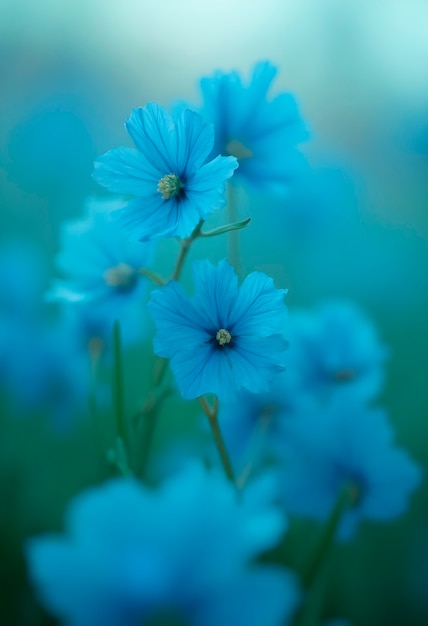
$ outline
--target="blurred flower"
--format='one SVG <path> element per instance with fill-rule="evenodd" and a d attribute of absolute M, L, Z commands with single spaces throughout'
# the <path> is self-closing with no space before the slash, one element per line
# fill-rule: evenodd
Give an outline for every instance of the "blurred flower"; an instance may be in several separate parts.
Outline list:
<path fill-rule="evenodd" d="M 211 392 L 226 403 L 233 400 L 239 390 L 243 388 L 256 392 L 267 391 L 275 373 L 284 369 L 284 352 L 288 344 L 279 333 L 283 330 L 286 311 L 284 300 L 284 290 L 276 289 L 271 278 L 260 272 L 253 272 L 244 281 L 239 290 L 237 276 L 229 263 L 224 259 L 216 267 L 206 260 L 194 264 L 193 275 L 197 294 L 192 301 L 175 280 L 161 288 L 154 290 L 148 306 L 157 327 L 154 348 L 157 355 L 172 359 L 170 363 L 182 396 L 187 399 L 195 398 Z"/>
<path fill-rule="evenodd" d="M 142 108 L 134 109 L 125 126 L 138 149 L 123 147 L 111 150 L 96 160 L 94 175 L 96 181 L 111 191 L 137 197 L 118 213 L 118 222 L 136 239 L 142 241 L 155 238 L 175 236 L 188 237 L 200 220 L 205 219 L 215 210 L 225 205 L 224 182 L 231 177 L 238 164 L 235 158 L 218 156 L 206 163 L 214 141 L 214 131 L 211 125 L 203 123 L 201 116 L 189 109 L 169 115 L 166 110 L 153 102 Z"/>
<path fill-rule="evenodd" d="M 7 240 L 1 244 L 0 251 L 0 315 L 9 317 L 14 320 L 20 319 L 33 322 L 40 317 L 43 300 L 42 296 L 46 277 L 46 269 L 39 250 L 32 244 L 23 240 Z"/>
<path fill-rule="evenodd" d="M 88 394 L 88 364 L 83 358 L 74 341 L 68 325 L 62 321 L 53 325 L 41 324 L 28 324 L 18 320 L 3 318 L 0 324 L 0 383 L 15 412 L 41 411 L 52 417 L 54 427 L 58 430 L 67 430 L 74 422 L 86 405 Z"/>
<path fill-rule="evenodd" d="M 340 538 L 349 539 L 354 533 L 361 519 L 367 519 L 379 521 L 393 519 L 405 511 L 410 494 L 421 482 L 421 470 L 405 452 L 393 444 L 393 432 L 383 411 L 364 408 L 353 394 L 343 392 L 335 395 L 328 406 L 302 413 L 296 419 L 288 421 L 282 437 L 278 439 L 278 452 L 283 454 L 282 490 L 286 510 L 292 513 L 324 521 L 332 511 L 342 489 L 347 488 L 352 496 L 352 504 L 344 513 L 339 529 Z"/>
<path fill-rule="evenodd" d="M 191 624 L 195 626 L 234 626 L 239 623 L 249 626 L 281 626 L 295 608 L 298 594 L 295 580 L 289 573 L 270 566 L 246 567 L 252 558 L 276 544 L 284 528 L 284 518 L 271 504 L 274 485 L 268 476 L 252 484 L 239 503 L 233 488 L 218 474 L 210 473 L 199 464 L 190 464 L 155 492 L 130 479 L 117 479 L 82 493 L 71 503 L 67 517 L 68 536 L 50 535 L 30 540 L 25 548 L 31 577 L 43 602 L 52 613 L 71 626 L 102 624 L 106 626 L 135 626 L 139 624 Z"/>
<path fill-rule="evenodd" d="M 241 471 L 250 464 L 256 466 L 269 455 L 273 452 L 273 444 L 282 431 L 282 422 L 292 417 L 299 403 L 307 400 L 292 392 L 288 380 L 288 371 L 277 375 L 270 384 L 268 391 L 261 393 L 255 393 L 245 390 L 240 391 L 235 400 L 228 404 L 221 404 L 218 416 L 220 427 L 225 444 L 236 470 Z M 202 423 L 207 426 L 206 417 Z"/>
<path fill-rule="evenodd" d="M 235 178 L 262 191 L 282 194 L 288 189 L 290 181 L 303 166 L 303 156 L 296 150 L 297 145 L 308 138 L 307 129 L 300 117 L 295 99 L 291 94 L 285 93 L 279 94 L 271 100 L 267 100 L 267 92 L 278 69 L 268 62 L 260 62 L 254 67 L 251 83 L 245 87 L 236 71 L 227 74 L 219 71 L 212 77 L 202 78 L 201 85 L 203 100 L 202 114 L 205 119 L 215 125 L 215 141 L 213 153 L 229 154 L 238 157 L 239 167 Z"/>
<path fill-rule="evenodd" d="M 151 260 L 153 249 L 151 244 L 130 241 L 110 218 L 111 210 L 123 206 L 123 202 L 116 200 L 104 201 L 90 200 L 87 204 L 85 218 L 64 223 L 62 231 L 62 247 L 57 259 L 57 266 L 66 278 L 56 282 L 50 294 L 51 298 L 66 301 L 72 308 L 72 316 L 82 335 L 88 342 L 92 339 L 98 339 L 104 344 L 109 341 L 114 321 L 119 319 L 125 342 L 131 342 L 142 336 L 144 329 L 144 321 L 145 311 L 144 302 L 148 281 L 139 274 L 140 269 L 146 267 Z"/>
<path fill-rule="evenodd" d="M 15 413 L 44 412 L 51 416 L 55 427 L 61 429 L 68 428 L 87 401 L 86 367 L 74 343 L 65 319 L 54 323 L 47 319 L 43 301 L 43 292 L 46 275 L 40 252 L 33 246 L 23 241 L 11 240 L 3 244 L 0 250 L 0 388 Z"/>
<path fill-rule="evenodd" d="M 324 400 L 337 390 L 345 386 L 366 400 L 371 399 L 379 392 L 384 380 L 384 363 L 389 351 L 381 344 L 375 328 L 371 322 L 353 302 L 334 300 L 323 303 L 315 312 L 295 311 L 290 315 L 290 344 L 288 373 L 297 391 L 317 397 Z"/>

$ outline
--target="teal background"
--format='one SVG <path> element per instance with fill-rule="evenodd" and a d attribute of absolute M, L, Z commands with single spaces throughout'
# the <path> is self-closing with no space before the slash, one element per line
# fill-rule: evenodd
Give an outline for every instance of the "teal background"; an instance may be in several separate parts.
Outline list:
<path fill-rule="evenodd" d="M 46 288 L 53 273 L 61 222 L 80 215 L 86 195 L 100 192 L 90 178 L 93 159 L 113 146 L 130 144 L 123 125 L 132 108 L 154 100 L 166 106 L 178 100 L 199 101 L 198 79 L 216 70 L 238 69 L 247 77 L 255 61 L 269 58 L 280 70 L 272 93 L 288 90 L 295 94 L 313 137 L 303 148 L 313 171 L 283 200 L 240 193 L 241 216 L 252 215 L 253 223 L 241 236 L 243 271 L 260 269 L 274 276 L 277 286 L 289 288 L 288 305 L 313 307 L 324 298 L 343 296 L 354 299 L 370 315 L 391 352 L 384 393 L 377 403 L 387 407 L 400 444 L 428 471 L 428 307 L 427 284 L 428 256 L 428 77 L 425 70 L 428 51 L 428 5 L 424 2 L 411 1 L 264 0 L 240 1 L 109 0 L 63 1 L 0 0 L 0 243 L 17 236 L 35 243 L 47 265 Z M 27 535 L 62 527 L 64 508 L 71 495 L 107 474 L 95 459 L 94 428 L 83 415 L 67 438 L 52 434 L 42 415 L 17 421 L 4 414 L 1 420 L 0 592 L 4 626 L 50 623 L 26 587 L 21 545 Z M 324 605 L 324 617 L 346 617 L 355 626 L 428 624 L 428 490 L 425 479 L 405 516 L 391 524 L 363 524 L 355 542 L 335 548 Z M 152 365 L 148 342 L 126 353 L 127 409 L 133 412 L 143 401 Z M 161 415 L 156 442 L 159 450 L 174 437 L 193 428 L 198 406 L 168 399 Z M 294 523 L 286 543 L 279 550 L 285 561 L 300 567 L 319 531 L 312 524 Z M 196 242 L 190 257 L 217 260 L 225 254 L 225 241 Z M 175 261 L 177 242 L 163 242 L 156 267 L 167 274 Z M 111 415 L 107 412 L 97 436 L 107 443 L 111 438 Z M 183 280 L 190 287 L 189 264 Z M 222 215 L 216 215 L 211 223 L 221 223 Z"/>

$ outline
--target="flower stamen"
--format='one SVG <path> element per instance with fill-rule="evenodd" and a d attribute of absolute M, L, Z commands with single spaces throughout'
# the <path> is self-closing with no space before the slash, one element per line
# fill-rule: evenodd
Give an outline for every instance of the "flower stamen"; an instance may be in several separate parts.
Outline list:
<path fill-rule="evenodd" d="M 161 194 L 163 199 L 167 200 L 179 195 L 181 188 L 182 190 L 183 185 L 179 177 L 175 174 L 170 173 L 162 177 L 159 182 L 157 187 L 157 191 Z"/>
<path fill-rule="evenodd" d="M 225 329 L 221 328 L 223 329 L 218 330 L 216 334 L 216 339 L 219 345 L 223 346 L 230 343 L 232 338 L 230 332 Z"/>
<path fill-rule="evenodd" d="M 130 290 L 134 285 L 137 278 L 137 272 L 133 267 L 125 263 L 120 263 L 116 266 L 112 267 L 105 271 L 103 275 L 105 282 L 109 287 L 113 287 L 120 290 Z"/>

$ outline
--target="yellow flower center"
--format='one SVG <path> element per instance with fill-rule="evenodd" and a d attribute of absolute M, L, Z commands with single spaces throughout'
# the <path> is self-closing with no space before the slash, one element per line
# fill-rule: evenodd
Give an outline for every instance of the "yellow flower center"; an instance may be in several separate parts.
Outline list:
<path fill-rule="evenodd" d="M 221 329 L 217 331 L 216 335 L 216 339 L 218 343 L 220 346 L 224 346 L 225 344 L 229 344 L 232 338 L 230 333 L 225 329 Z"/>
<path fill-rule="evenodd" d="M 158 192 L 161 193 L 163 199 L 167 200 L 176 196 L 180 193 L 180 191 L 183 186 L 181 181 L 179 177 L 175 174 L 170 173 L 161 178 L 158 184 L 157 189 Z"/>
<path fill-rule="evenodd" d="M 134 285 L 137 277 L 135 269 L 126 263 L 119 263 L 119 264 L 106 270 L 103 276 L 106 284 L 111 287 L 124 290 L 129 289 Z"/>

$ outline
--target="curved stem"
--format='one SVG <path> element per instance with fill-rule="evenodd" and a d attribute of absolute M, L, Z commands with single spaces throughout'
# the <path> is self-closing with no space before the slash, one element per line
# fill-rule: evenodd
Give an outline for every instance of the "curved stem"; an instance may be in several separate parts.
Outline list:
<path fill-rule="evenodd" d="M 213 436 L 224 470 L 229 481 L 236 485 L 235 478 L 233 469 L 221 432 L 218 421 L 218 399 L 215 397 L 213 409 L 210 407 L 205 397 L 201 395 L 198 399 L 205 414 L 207 415 Z"/>
<path fill-rule="evenodd" d="M 146 268 L 142 267 L 138 270 L 139 274 L 151 280 L 156 284 L 160 286 L 161 286 L 165 285 L 167 281 L 158 274 Z"/>
<path fill-rule="evenodd" d="M 230 263 L 234 268 L 239 277 L 241 264 L 240 253 L 240 235 L 239 230 L 231 230 L 228 234 L 228 259 Z M 237 197 L 236 188 L 230 183 L 228 183 L 227 221 L 230 223 L 235 223 L 238 218 L 237 201 L 236 203 Z"/>
<path fill-rule="evenodd" d="M 194 240 L 200 236 L 200 233 L 204 220 L 200 220 L 200 221 L 193 231 L 191 235 L 187 238 L 182 240 L 180 252 L 177 260 L 175 268 L 172 275 L 171 280 L 178 280 L 181 274 L 187 255 L 192 244 Z"/>
<path fill-rule="evenodd" d="M 121 338 L 120 325 L 118 319 L 114 323 L 113 331 L 114 367 L 114 399 L 116 423 L 118 436 L 120 437 L 126 446 L 127 442 L 127 433 L 124 409 L 123 380 L 123 370 L 121 344 Z"/>
<path fill-rule="evenodd" d="M 324 527 L 321 539 L 313 555 L 306 572 L 303 577 L 303 584 L 305 588 L 311 587 L 318 575 L 330 551 L 340 522 L 343 514 L 347 508 L 351 505 L 354 497 L 354 493 L 352 489 L 349 485 L 345 485 L 339 494 L 338 498 L 329 518 Z"/>

